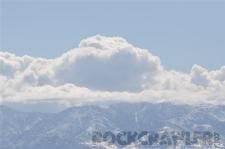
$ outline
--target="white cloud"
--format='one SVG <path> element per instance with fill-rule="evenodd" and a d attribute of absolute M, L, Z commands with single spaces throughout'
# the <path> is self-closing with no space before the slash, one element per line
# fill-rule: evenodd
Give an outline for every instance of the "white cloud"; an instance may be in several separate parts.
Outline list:
<path fill-rule="evenodd" d="M 142 101 L 157 102 L 164 101 L 180 103 L 207 103 L 220 104 L 225 103 L 225 66 L 218 70 L 210 71 L 198 65 L 193 66 L 190 73 L 182 73 L 177 71 L 165 70 L 160 63 L 160 59 L 145 49 L 141 49 L 132 45 L 122 38 L 118 37 L 105 37 L 97 35 L 81 41 L 78 48 L 73 49 L 54 59 L 36 58 L 28 56 L 19 57 L 9 53 L 0 52 L 0 100 L 3 102 L 22 102 L 39 101 L 60 102 L 68 104 L 80 104 L 92 102 L 117 101 L 126 101 L 137 102 Z"/>
<path fill-rule="evenodd" d="M 56 77 L 60 84 L 68 83 L 72 83 L 80 86 L 87 87 L 91 89 L 99 90 L 120 91 L 139 91 L 143 89 L 142 86 L 148 76 L 148 79 L 153 78 L 157 73 L 161 71 L 161 67 L 159 58 L 151 54 L 146 50 L 137 48 L 131 45 L 124 39 L 115 37 L 107 38 L 100 36 L 96 36 L 81 41 L 79 48 L 70 51 L 66 53 L 58 59 L 58 65 L 54 68 Z"/>
<path fill-rule="evenodd" d="M 210 82 L 210 79 L 208 74 L 208 70 L 198 65 L 194 65 L 192 68 L 191 73 L 192 81 L 191 79 L 192 83 L 193 83 L 197 85 L 208 86 Z"/>

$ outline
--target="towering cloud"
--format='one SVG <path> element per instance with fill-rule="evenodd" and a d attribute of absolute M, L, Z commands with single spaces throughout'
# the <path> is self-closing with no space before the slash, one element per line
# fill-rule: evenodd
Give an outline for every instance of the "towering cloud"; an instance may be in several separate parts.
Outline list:
<path fill-rule="evenodd" d="M 89 102 L 106 101 L 128 101 L 132 102 L 147 101 L 151 102 L 166 101 L 188 103 L 225 103 L 225 66 L 218 70 L 210 71 L 198 65 L 194 65 L 190 73 L 183 73 L 176 71 L 165 70 L 161 64 L 159 57 L 152 54 L 146 49 L 142 49 L 134 46 L 121 37 L 106 37 L 98 35 L 81 40 L 78 48 L 73 49 L 54 59 L 36 58 L 28 56 L 19 57 L 9 53 L 0 52 L 0 100 L 3 102 L 29 102 L 33 101 L 36 102 L 40 101 L 61 102 L 71 104 L 77 104 Z"/>
<path fill-rule="evenodd" d="M 143 89 L 142 85 L 143 85 L 146 79 L 151 79 L 158 73 L 162 70 L 158 56 L 154 56 L 146 50 L 137 48 L 128 43 L 125 39 L 113 37 L 109 38 L 104 37 L 100 36 L 95 36 L 81 41 L 79 48 L 71 50 L 63 55 L 57 59 L 58 65 L 54 69 L 55 74 L 55 78 L 59 81 L 60 84 L 68 83 L 72 83 L 79 86 L 86 87 L 92 89 L 98 90 L 119 91 L 139 91 Z"/>

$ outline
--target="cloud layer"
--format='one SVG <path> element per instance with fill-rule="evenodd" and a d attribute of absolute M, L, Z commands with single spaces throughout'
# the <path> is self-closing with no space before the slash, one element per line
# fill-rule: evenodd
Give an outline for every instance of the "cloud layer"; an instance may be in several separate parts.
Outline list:
<path fill-rule="evenodd" d="M 121 37 L 106 37 L 98 35 L 81 40 L 78 48 L 73 49 L 56 58 L 52 59 L 38 58 L 27 56 L 20 57 L 10 53 L 0 52 L 0 102 L 38 102 L 43 101 L 54 102 L 58 102 L 71 105 L 78 104 L 112 101 L 119 101 L 138 102 L 142 101 L 153 102 L 170 102 L 191 104 L 202 103 L 225 104 L 225 65 L 218 70 L 210 71 L 198 65 L 194 65 L 189 73 L 184 73 L 172 70 L 165 70 L 160 62 L 160 58 L 152 54 L 146 49 L 142 49 L 134 46 Z"/>

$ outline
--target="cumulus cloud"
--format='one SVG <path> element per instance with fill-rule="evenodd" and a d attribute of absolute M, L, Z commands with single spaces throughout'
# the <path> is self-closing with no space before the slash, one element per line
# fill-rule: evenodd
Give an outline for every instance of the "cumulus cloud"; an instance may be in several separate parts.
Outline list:
<path fill-rule="evenodd" d="M 225 66 L 218 70 L 210 71 L 198 65 L 194 65 L 189 73 L 184 73 L 172 70 L 165 70 L 160 62 L 160 58 L 150 53 L 149 50 L 136 47 L 120 37 L 107 37 L 96 35 L 82 40 L 77 48 L 70 50 L 59 57 L 52 59 L 38 58 L 27 56 L 20 57 L 10 53 L 0 52 L 0 100 L 3 102 L 36 102 L 40 101 L 59 102 L 67 104 L 78 104 L 111 101 L 123 101 L 138 102 L 142 101 L 153 102 L 163 102 L 190 103 L 225 103 Z"/>
<path fill-rule="evenodd" d="M 158 56 L 154 56 L 146 50 L 137 48 L 128 43 L 125 39 L 113 37 L 107 38 L 100 36 L 95 36 L 81 41 L 79 48 L 71 50 L 63 55 L 57 59 L 58 65 L 54 67 L 55 72 L 55 76 L 60 84 L 68 83 L 72 83 L 83 87 L 87 87 L 91 89 L 99 90 L 118 91 L 139 91 L 143 89 L 142 86 L 148 77 L 149 80 L 162 70 Z"/>
<path fill-rule="evenodd" d="M 196 65 L 195 64 L 192 68 L 191 73 L 192 81 L 191 79 L 192 83 L 193 83 L 197 85 L 208 86 L 210 82 L 210 79 L 208 74 L 208 70 L 200 66 Z"/>

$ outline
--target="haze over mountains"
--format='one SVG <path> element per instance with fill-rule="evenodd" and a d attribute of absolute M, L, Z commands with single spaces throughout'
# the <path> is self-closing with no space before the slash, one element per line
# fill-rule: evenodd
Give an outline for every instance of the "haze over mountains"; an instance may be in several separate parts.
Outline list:
<path fill-rule="evenodd" d="M 104 148 L 118 148 L 115 146 L 101 145 L 93 147 L 91 143 L 92 133 L 95 131 L 99 131 L 103 132 L 108 131 L 159 131 L 165 130 L 170 131 L 174 130 L 181 131 L 183 130 L 192 132 L 195 131 L 207 131 L 220 133 L 221 139 L 221 143 L 224 143 L 225 131 L 225 106 L 200 105 L 196 106 L 184 105 L 176 105 L 169 103 L 159 103 L 155 104 L 149 103 L 120 103 L 116 104 L 113 104 L 106 106 L 89 105 L 69 108 L 57 113 L 20 112 L 5 106 L 0 106 L 0 145 L 1 149 L 71 149 Z M 125 148 L 136 148 L 147 147 L 145 146 L 133 147 L 125 146 L 121 146 Z M 199 148 L 204 147 L 200 145 Z"/>
<path fill-rule="evenodd" d="M 108 37 L 97 35 L 82 40 L 77 48 L 69 50 L 58 57 L 52 59 L 32 57 L 27 55 L 23 56 L 17 56 L 11 53 L 4 52 L 0 52 L 0 104 L 9 106 L 0 106 L 0 147 L 4 149 L 75 149 L 73 148 L 82 149 L 89 148 L 93 145 L 91 141 L 91 136 L 94 130 L 105 131 L 159 131 L 163 130 L 194 131 L 202 130 L 218 132 L 223 138 L 225 135 L 225 67 L 215 70 L 208 70 L 201 66 L 194 64 L 190 72 L 182 72 L 175 70 L 168 70 L 164 68 L 159 57 L 151 53 L 150 50 L 137 47 L 129 43 L 126 39 L 119 37 Z M 60 112 L 63 107 L 73 107 L 64 110 Z M 107 145 L 103 144 L 102 148 L 107 148 Z M 109 148 L 118 148 L 117 145 Z M 42 104 L 47 102 L 49 105 Z M 23 109 L 23 111 L 15 109 Z M 201 148 L 203 144 L 199 144 Z"/>

